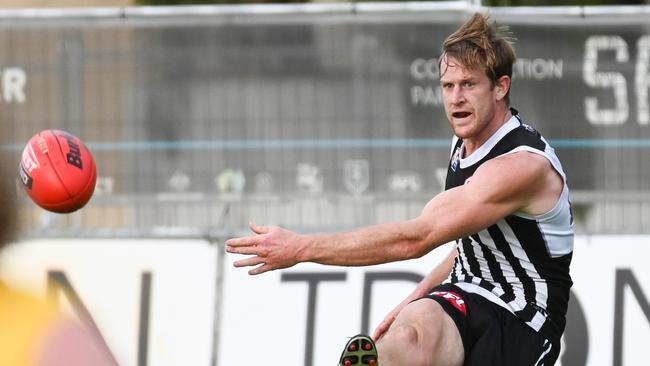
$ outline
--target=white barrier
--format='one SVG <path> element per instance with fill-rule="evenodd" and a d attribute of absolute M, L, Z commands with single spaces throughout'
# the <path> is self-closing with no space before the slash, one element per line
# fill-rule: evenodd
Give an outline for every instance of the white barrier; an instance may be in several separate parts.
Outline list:
<path fill-rule="evenodd" d="M 69 303 L 76 293 L 90 314 L 120 365 L 209 365 L 211 356 L 216 270 L 216 249 L 203 240 L 43 240 L 27 242 L 5 248 L 0 265 L 0 273 L 7 282 L 41 292 L 45 289 L 48 276 L 62 289 L 69 283 L 74 293 L 60 291 L 61 304 Z M 75 304 L 73 299 L 72 310 L 78 313 L 80 304 Z"/>
<path fill-rule="evenodd" d="M 447 245 L 418 260 L 361 268 L 335 267 L 306 264 L 253 277 L 247 275 L 245 270 L 233 268 L 231 264 L 236 257 L 227 254 L 224 268 L 217 268 L 215 247 L 202 240 L 50 240 L 25 242 L 5 249 L 0 264 L 0 274 L 8 283 L 27 285 L 43 292 L 47 275 L 61 286 L 69 284 L 91 315 L 121 365 L 212 365 L 213 323 L 217 273 L 223 270 L 223 276 L 217 365 L 224 366 L 264 364 L 295 366 L 325 366 L 334 364 L 347 337 L 364 330 L 372 331 L 385 315 L 413 289 L 417 280 L 426 274 L 452 247 Z M 645 350 L 650 334 L 650 269 L 646 264 L 650 251 L 650 236 L 597 236 L 577 238 L 571 272 L 574 284 L 562 364 L 574 366 L 626 365 L 633 366 L 650 364 L 650 356 Z M 70 300 L 70 294 L 60 291 L 60 298 Z M 73 300 L 71 310 L 79 311 Z"/>
<path fill-rule="evenodd" d="M 220 365 L 227 366 L 239 364 L 277 364 L 297 366 L 328 366 L 335 364 L 347 336 L 352 336 L 363 329 L 364 315 L 368 317 L 368 330 L 372 331 L 386 313 L 401 301 L 415 286 L 413 280 L 428 273 L 434 265 L 448 253 L 449 246 L 439 249 L 418 260 L 363 268 L 331 267 L 307 264 L 279 272 L 274 272 L 255 277 L 246 276 L 246 271 L 226 266 L 226 284 L 223 313 L 224 336 L 221 340 Z M 571 271 L 574 282 L 572 302 L 564 342 L 566 346 L 561 359 L 565 366 L 579 366 L 622 365 L 637 366 L 650 364 L 650 356 L 645 349 L 650 338 L 650 268 L 646 265 L 650 252 L 650 236 L 599 236 L 577 238 Z M 231 263 L 235 258 L 229 255 L 225 263 Z M 366 302 L 364 306 L 364 287 Z"/>

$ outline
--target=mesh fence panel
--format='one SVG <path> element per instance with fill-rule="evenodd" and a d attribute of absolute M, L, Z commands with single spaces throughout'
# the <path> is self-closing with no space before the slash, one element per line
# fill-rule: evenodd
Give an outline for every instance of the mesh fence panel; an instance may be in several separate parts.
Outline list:
<path fill-rule="evenodd" d="M 23 145 L 34 133 L 47 128 L 66 129 L 85 140 L 93 152 L 100 172 L 96 194 L 85 209 L 70 215 L 49 214 L 25 200 L 20 217 L 26 224 L 26 236 L 60 231 L 73 235 L 121 235 L 173 228 L 232 233 L 244 230 L 249 220 L 280 224 L 299 230 L 340 230 L 378 222 L 413 218 L 433 195 L 439 193 L 448 159 L 451 130 L 446 123 L 437 78 L 437 59 L 441 42 L 472 12 L 466 9 L 402 7 L 394 11 L 321 7 L 234 7 L 165 8 L 165 15 L 146 15 L 135 10 L 91 16 L 76 13 L 33 17 L 4 12 L 0 26 L 0 113 L 2 153 L 18 159 Z M 540 11 L 523 17 L 494 9 L 495 20 L 512 25 L 519 57 L 515 70 L 512 104 L 554 144 L 569 176 L 579 231 L 590 233 L 647 233 L 650 208 L 650 127 L 646 119 L 650 73 L 650 41 L 644 6 L 635 15 L 615 14 L 579 16 Z"/>

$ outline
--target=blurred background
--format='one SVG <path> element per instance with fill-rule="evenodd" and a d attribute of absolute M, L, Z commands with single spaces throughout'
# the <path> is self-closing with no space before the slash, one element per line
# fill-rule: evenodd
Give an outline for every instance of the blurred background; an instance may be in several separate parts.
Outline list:
<path fill-rule="evenodd" d="M 66 130 L 82 138 L 94 154 L 99 172 L 95 195 L 84 209 L 69 215 L 52 214 L 34 205 L 19 188 L 21 230 L 17 244 L 6 249 L 0 264 L 2 278 L 40 292 L 54 288 L 71 313 L 88 313 L 121 365 L 247 365 L 259 362 L 303 366 L 334 364 L 346 337 L 375 326 L 444 254 L 437 251 L 418 261 L 361 269 L 333 268 L 305 265 L 253 279 L 231 268 L 232 257 L 223 253 L 223 240 L 246 232 L 249 221 L 280 225 L 302 232 L 332 231 L 415 217 L 430 198 L 442 190 L 452 135 L 444 115 L 437 66 L 441 42 L 475 11 L 486 11 L 514 32 L 517 55 L 511 100 L 525 121 L 539 129 L 556 149 L 571 185 L 577 237 L 572 273 L 575 284 L 562 365 L 648 365 L 650 357 L 641 351 L 650 334 L 650 272 L 644 264 L 650 244 L 650 1 L 561 1 L 304 2 L 260 1 L 265 4 L 231 1 L 111 0 L 2 0 L 0 12 L 0 154 L 18 163 L 23 146 L 36 132 L 50 128 Z"/>
<path fill-rule="evenodd" d="M 37 8 L 58 7 L 101 7 L 163 5 L 194 5 L 217 4 L 234 4 L 238 3 L 242 4 L 257 3 L 306 3 L 306 1 L 281 1 L 277 0 L 267 1 L 263 0 L 259 1 L 215 0 L 6 0 L 1 7 L 10 8 L 24 8 L 33 7 Z M 640 5 L 650 3 L 646 0 L 569 0 L 565 1 L 553 0 L 470 0 L 469 2 L 476 5 L 493 6 L 562 6 L 575 5 L 579 6 L 600 5 Z M 343 2 L 334 0 L 311 1 L 318 3 Z M 435 2 L 444 2 L 444 0 L 440 0 Z"/>

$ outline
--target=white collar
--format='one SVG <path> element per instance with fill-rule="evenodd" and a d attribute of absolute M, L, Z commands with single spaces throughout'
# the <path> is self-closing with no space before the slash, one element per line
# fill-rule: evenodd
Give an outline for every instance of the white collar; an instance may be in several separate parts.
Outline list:
<path fill-rule="evenodd" d="M 499 128 L 491 137 L 469 156 L 460 159 L 460 168 L 466 168 L 478 162 L 485 157 L 502 138 L 511 131 L 520 126 L 520 121 L 514 114 L 510 119 Z M 464 149 L 464 142 L 461 146 L 461 149 Z"/>

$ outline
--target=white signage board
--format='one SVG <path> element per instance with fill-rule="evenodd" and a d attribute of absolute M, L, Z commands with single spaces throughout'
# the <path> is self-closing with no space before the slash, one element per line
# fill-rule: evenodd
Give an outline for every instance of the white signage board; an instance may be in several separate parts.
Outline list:
<path fill-rule="evenodd" d="M 5 248 L 0 263 L 0 275 L 8 283 L 44 292 L 48 275 L 67 282 L 90 314 L 120 365 L 136 365 L 144 353 L 147 365 L 211 365 L 217 269 L 216 248 L 201 240 L 48 240 L 26 242 Z M 221 303 L 217 366 L 266 364 L 296 366 L 327 366 L 335 364 L 346 339 L 366 328 L 371 332 L 388 312 L 412 291 L 417 281 L 431 270 L 451 249 L 450 244 L 420 259 L 369 267 L 342 267 L 302 264 L 289 269 L 253 276 L 231 265 L 240 256 L 226 255 Z M 650 356 L 644 351 L 650 336 L 650 269 L 646 264 L 650 251 L 650 236 L 583 236 L 577 238 L 571 271 L 574 284 L 561 364 L 575 366 L 650 365 Z M 61 291 L 61 303 L 75 310 L 68 297 Z M 148 324 L 143 330 L 142 316 L 147 316 Z"/>
<path fill-rule="evenodd" d="M 119 364 L 125 366 L 140 364 L 160 366 L 195 365 L 209 365 L 211 359 L 216 283 L 216 249 L 203 240 L 41 240 L 18 243 L 3 249 L 0 265 L 0 277 L 9 284 L 29 289 L 37 295 L 45 293 L 48 277 L 68 283 L 90 315 Z M 70 297 L 60 291 L 60 304 L 74 313 L 78 309 L 69 301 Z"/>
<path fill-rule="evenodd" d="M 413 290 L 417 276 L 425 276 L 446 254 L 451 247 L 447 245 L 420 259 L 377 266 L 354 268 L 302 264 L 289 269 L 253 276 L 246 275 L 246 270 L 233 268 L 231 263 L 239 257 L 231 254 L 226 256 L 222 332 L 220 340 L 219 366 L 265 364 L 295 366 L 330 366 L 336 363 L 347 338 L 361 332 L 365 316 L 368 329 L 371 333 L 387 313 Z M 565 347 L 561 356 L 567 366 L 650 365 L 650 355 L 645 350 L 650 339 L 650 268 L 647 263 L 650 253 L 650 236 L 609 236 L 587 237 L 577 237 L 571 271 L 574 283 L 572 290 L 572 305 L 564 340 Z M 614 328 L 620 329 L 622 335 L 614 334 Z M 364 306 L 364 287 L 366 300 Z"/>

